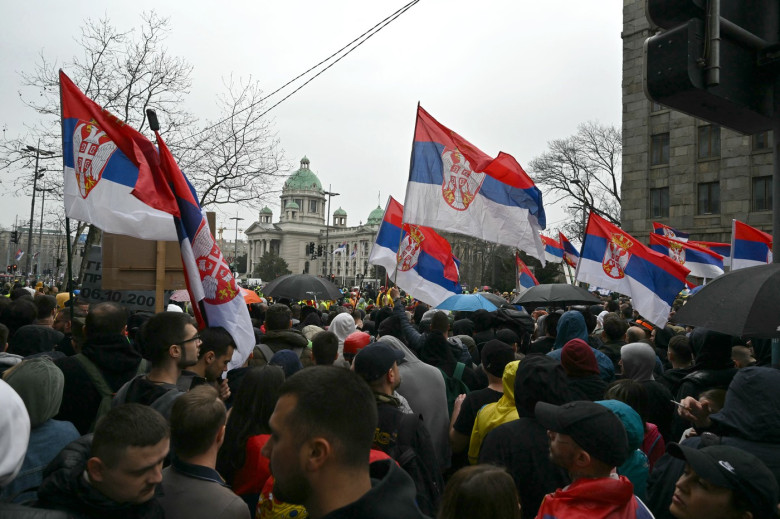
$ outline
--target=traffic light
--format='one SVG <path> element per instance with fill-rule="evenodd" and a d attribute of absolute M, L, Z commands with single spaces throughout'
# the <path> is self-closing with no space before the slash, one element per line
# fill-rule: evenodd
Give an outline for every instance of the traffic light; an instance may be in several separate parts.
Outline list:
<path fill-rule="evenodd" d="M 8 265 L 7 268 L 7 272 L 10 273 L 12 272 L 12 268 L 11 265 Z"/>
<path fill-rule="evenodd" d="M 12 267 L 13 272 L 16 272 L 17 270 L 17 265 L 15 264 L 13 264 Z"/>
<path fill-rule="evenodd" d="M 644 85 L 647 96 L 660 104 L 702 119 L 745 133 L 757 133 L 771 128 L 775 113 L 774 98 L 776 58 L 772 50 L 777 45 L 780 29 L 777 23 L 772 23 L 776 0 L 755 0 L 749 3 L 738 0 L 647 0 L 646 13 L 651 26 L 668 29 L 649 38 L 644 43 Z M 710 12 L 715 4 L 720 6 L 720 13 Z"/>
<path fill-rule="evenodd" d="M 323 255 L 323 245 L 319 244 L 317 250 L 317 256 L 320 257 Z"/>
<path fill-rule="evenodd" d="M 313 242 L 312 241 L 309 245 L 309 250 L 308 254 L 310 255 L 314 255 L 315 249 L 315 243 Z"/>
<path fill-rule="evenodd" d="M 14 243 L 18 243 L 18 231 L 12 231 L 11 234 L 11 242 Z"/>

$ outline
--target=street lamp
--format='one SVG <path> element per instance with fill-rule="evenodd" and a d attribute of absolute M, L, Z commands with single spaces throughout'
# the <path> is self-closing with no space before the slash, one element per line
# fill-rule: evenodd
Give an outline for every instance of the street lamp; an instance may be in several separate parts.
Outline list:
<path fill-rule="evenodd" d="M 331 260 L 329 250 L 329 235 L 330 219 L 331 217 L 330 212 L 331 202 L 331 198 L 335 196 L 339 196 L 340 194 L 331 191 L 331 186 L 329 183 L 329 190 L 322 193 L 328 196 L 328 205 L 326 217 L 326 241 L 325 245 L 326 263 L 326 275 L 332 274 L 332 265 L 329 269 L 328 265 Z"/>
<path fill-rule="evenodd" d="M 25 277 L 29 274 L 31 267 L 32 231 L 33 224 L 37 183 L 39 176 L 43 176 L 43 171 L 38 168 L 40 155 L 49 156 L 54 155 L 54 152 L 39 149 L 40 141 L 39 139 L 37 148 L 27 144 L 26 150 L 35 152 L 35 165 L 33 181 L 33 186 L 31 206 L 30 219 L 28 230 L 26 272 Z"/>
<path fill-rule="evenodd" d="M 234 250 L 234 255 L 233 262 L 236 267 L 236 273 L 239 274 L 237 270 L 237 244 L 238 222 L 244 219 L 238 216 L 230 218 L 231 220 L 235 220 L 235 227 Z"/>

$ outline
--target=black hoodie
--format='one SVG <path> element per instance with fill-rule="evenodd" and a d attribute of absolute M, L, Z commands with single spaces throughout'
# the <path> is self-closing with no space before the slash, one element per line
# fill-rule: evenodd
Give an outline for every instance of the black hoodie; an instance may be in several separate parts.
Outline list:
<path fill-rule="evenodd" d="M 571 480 L 565 470 L 553 464 L 549 458 L 549 444 L 546 429 L 535 420 L 534 409 L 538 401 L 559 405 L 571 400 L 565 370 L 559 362 L 545 355 L 531 353 L 521 361 L 516 373 L 514 391 L 519 419 L 500 425 L 487 435 L 480 450 L 479 463 L 489 463 L 506 467 L 516 483 L 521 504 L 522 518 L 527 519 L 535 517 L 545 495 L 569 484 Z"/>
<path fill-rule="evenodd" d="M 75 356 L 55 360 L 55 364 L 63 371 L 65 379 L 62 402 L 59 413 L 54 419 L 72 422 L 82 435 L 88 433 L 91 425 L 97 413 L 101 400 L 100 394 L 93 384 L 89 376 Z M 142 356 L 132 347 L 127 337 L 121 334 L 107 334 L 89 338 L 83 348 L 82 353 L 97 366 L 112 391 L 117 391 L 121 386 L 135 376 Z"/>
<path fill-rule="evenodd" d="M 383 519 L 418 518 L 422 519 L 426 518 L 415 504 L 416 489 L 412 479 L 392 460 L 386 459 L 371 463 L 370 470 L 372 488 L 358 500 L 346 506 L 326 514 L 322 519 L 349 519 L 362 518 Z"/>
<path fill-rule="evenodd" d="M 90 454 L 92 442 L 92 435 L 87 435 L 69 444 L 60 453 L 46 468 L 43 481 L 38 491 L 38 499 L 37 507 L 65 511 L 77 518 L 148 519 L 162 519 L 164 515 L 163 509 L 154 498 L 142 504 L 120 504 L 113 501 L 90 485 L 85 478 L 84 473 Z"/>

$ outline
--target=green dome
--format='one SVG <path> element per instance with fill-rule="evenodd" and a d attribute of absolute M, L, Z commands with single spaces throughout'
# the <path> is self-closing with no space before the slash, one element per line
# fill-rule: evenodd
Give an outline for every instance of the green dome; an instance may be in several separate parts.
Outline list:
<path fill-rule="evenodd" d="M 378 205 L 369 215 L 367 221 L 367 225 L 378 225 L 382 222 L 384 215 L 384 210 Z"/>
<path fill-rule="evenodd" d="M 285 209 L 299 209 L 299 207 L 297 203 L 291 200 L 292 201 L 287 202 L 285 206 Z"/>
<path fill-rule="evenodd" d="M 287 180 L 284 185 L 284 190 L 304 190 L 322 192 L 322 186 L 320 181 L 316 175 L 309 169 L 309 159 L 305 157 L 301 161 L 300 169 L 294 172 Z"/>
<path fill-rule="evenodd" d="M 271 209 L 266 206 L 259 212 L 262 214 L 271 214 L 273 213 Z"/>
<path fill-rule="evenodd" d="M 347 212 L 340 207 L 332 214 L 335 216 L 347 216 Z"/>

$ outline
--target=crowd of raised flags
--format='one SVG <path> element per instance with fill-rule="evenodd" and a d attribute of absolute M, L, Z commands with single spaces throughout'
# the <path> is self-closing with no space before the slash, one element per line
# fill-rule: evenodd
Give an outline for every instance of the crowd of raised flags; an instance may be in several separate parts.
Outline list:
<path fill-rule="evenodd" d="M 772 236 L 735 220 L 730 244 L 689 240 L 688 234 L 656 221 L 647 246 L 593 212 L 590 216 L 580 252 L 560 231 L 557 239 L 540 234 L 547 224 L 541 192 L 513 156 L 501 152 L 494 159 L 440 123 L 418 105 L 405 207 L 390 197 L 368 262 L 383 266 L 396 284 L 414 297 L 433 306 L 460 292 L 457 261 L 448 242 L 436 230 L 453 232 L 512 247 L 544 262 L 563 263 L 576 270 L 574 279 L 633 297 L 636 309 L 651 322 L 663 326 L 674 298 L 686 287 L 689 274 L 707 280 L 721 275 L 727 265 L 733 270 L 771 262 Z M 233 276 L 206 223 L 195 192 L 157 132 L 157 145 L 86 97 L 64 73 L 60 72 L 62 111 L 65 210 L 68 217 L 97 225 L 105 231 L 153 240 L 179 240 L 188 288 L 200 325 L 225 326 L 236 339 L 239 349 L 234 362 L 242 362 L 254 345 L 250 321 Z M 539 283 L 516 251 L 517 286 L 524 290 Z M 332 253 L 347 253 L 346 243 L 341 243 Z"/>

